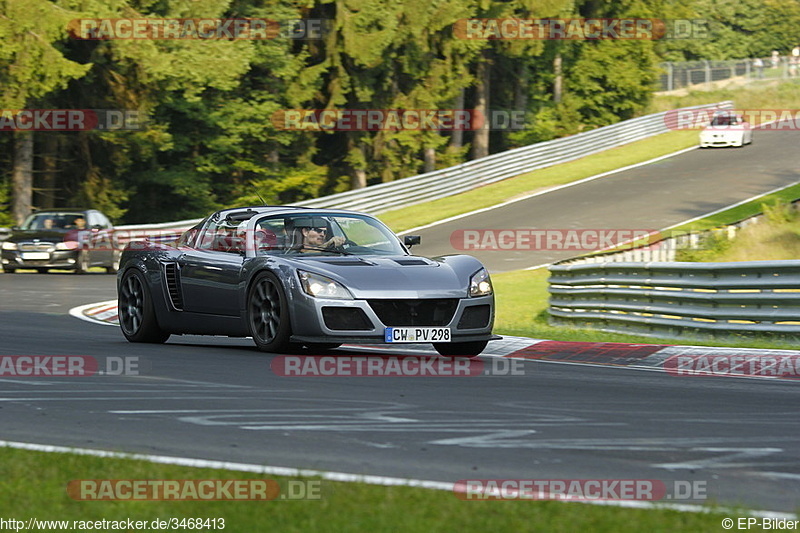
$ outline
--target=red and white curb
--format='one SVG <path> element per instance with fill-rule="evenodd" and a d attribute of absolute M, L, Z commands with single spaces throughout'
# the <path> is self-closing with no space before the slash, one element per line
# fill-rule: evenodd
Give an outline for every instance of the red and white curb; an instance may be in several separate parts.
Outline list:
<path fill-rule="evenodd" d="M 102 302 L 94 303 L 80 306 L 70 309 L 69 314 L 79 319 L 87 321 L 95 324 L 119 326 L 117 304 L 117 300 L 109 300 Z"/>
<path fill-rule="evenodd" d="M 715 347 L 706 346 L 557 341 L 510 336 L 503 336 L 502 340 L 491 341 L 481 355 L 485 357 L 497 357 L 553 363 L 625 368 L 635 370 L 658 371 L 684 376 L 718 376 L 757 379 L 772 379 L 796 381 L 800 378 L 800 351 L 771 349 Z M 119 325 L 116 299 L 76 307 L 70 310 L 70 315 L 92 323 L 113 326 Z M 349 351 L 365 351 L 371 354 L 407 354 L 411 352 L 435 355 L 435 351 L 430 344 L 383 345 L 345 345 Z M 681 363 L 678 358 L 684 358 Z"/>

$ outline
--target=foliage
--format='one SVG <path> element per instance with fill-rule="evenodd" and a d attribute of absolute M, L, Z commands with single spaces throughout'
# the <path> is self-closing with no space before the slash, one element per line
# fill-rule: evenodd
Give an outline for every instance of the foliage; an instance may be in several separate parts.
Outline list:
<path fill-rule="evenodd" d="M 83 205 L 104 209 L 117 223 L 152 222 L 199 216 L 214 208 L 254 200 L 253 186 L 271 202 L 292 202 L 345 190 L 365 179 L 371 185 L 424 172 L 424 153 L 436 169 L 465 162 L 478 133 L 422 130 L 304 131 L 284 129 L 276 117 L 290 109 L 432 109 L 475 108 L 478 97 L 476 74 L 481 67 L 489 70 L 488 98 L 490 110 L 514 110 L 526 115 L 525 129 L 490 131 L 489 148 L 494 152 L 575 133 L 643 114 L 650 103 L 656 63 L 665 58 L 728 58 L 788 50 L 796 42 L 800 13 L 797 3 L 774 0 L 563 0 L 505 2 L 500 0 L 310 0 L 304 3 L 287 0 L 7 0 L 0 9 L 0 75 L 4 108 L 134 110 L 147 119 L 141 131 L 59 133 L 59 142 L 50 147 L 39 134 L 35 143 L 34 191 L 55 188 L 54 206 Z M 539 17 L 583 17 L 704 18 L 712 21 L 709 39 L 663 41 L 631 40 L 568 41 L 463 39 L 453 30 L 459 20 L 471 18 L 534 18 Z M 281 21 L 319 19 L 325 21 L 323 38 L 289 39 L 284 33 L 273 39 L 79 40 L 68 32 L 79 18 L 159 18 L 164 17 L 264 18 Z M 12 199 L 7 198 L 14 154 L 11 134 L 0 136 L 1 163 L 0 217 L 7 216 Z M 34 207 L 50 202 L 42 193 L 34 193 Z M 45 183 L 45 168 L 56 168 L 53 182 Z M 554 93 L 559 82 L 564 90 L 559 100 Z M 562 64 L 561 78 L 554 71 L 557 60 Z"/>

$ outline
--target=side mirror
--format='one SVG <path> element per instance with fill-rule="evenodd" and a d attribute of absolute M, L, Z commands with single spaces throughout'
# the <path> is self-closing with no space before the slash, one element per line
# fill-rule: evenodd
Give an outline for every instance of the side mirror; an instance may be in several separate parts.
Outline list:
<path fill-rule="evenodd" d="M 421 236 L 417 235 L 405 235 L 403 241 L 405 246 L 410 247 L 415 245 L 419 245 L 421 242 Z"/>

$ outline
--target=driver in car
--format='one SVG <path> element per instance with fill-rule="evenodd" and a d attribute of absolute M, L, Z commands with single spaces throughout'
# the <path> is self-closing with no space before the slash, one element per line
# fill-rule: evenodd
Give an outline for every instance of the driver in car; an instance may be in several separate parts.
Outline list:
<path fill-rule="evenodd" d="M 297 240 L 301 242 L 296 248 L 297 251 L 306 253 L 322 251 L 339 247 L 345 243 L 345 238 L 340 236 L 333 236 L 327 239 L 328 233 L 328 226 L 325 219 L 315 217 L 311 218 L 306 218 L 295 220 L 295 230 L 300 232 L 297 236 Z"/>

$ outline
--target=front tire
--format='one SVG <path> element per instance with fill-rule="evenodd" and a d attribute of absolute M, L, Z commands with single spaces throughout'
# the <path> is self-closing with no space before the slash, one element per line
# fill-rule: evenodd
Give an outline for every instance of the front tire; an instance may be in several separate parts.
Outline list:
<path fill-rule="evenodd" d="M 118 308 L 120 327 L 127 340 L 131 342 L 153 343 L 162 344 L 169 338 L 170 334 L 159 327 L 155 314 L 153 302 L 150 291 L 142 273 L 136 269 L 131 269 L 125 273 L 120 285 L 118 301 Z"/>
<path fill-rule="evenodd" d="M 434 343 L 433 346 L 440 355 L 448 357 L 465 357 L 472 358 L 476 357 L 484 350 L 488 343 L 488 340 L 484 341 L 459 342 L 449 343 Z"/>
<path fill-rule="evenodd" d="M 7 274 L 11 274 L 15 273 L 15 269 L 13 268 L 3 267 L 3 272 Z"/>
<path fill-rule="evenodd" d="M 120 265 L 121 254 L 118 250 L 114 250 L 112 256 L 112 262 L 110 266 L 106 267 L 106 273 L 111 274 L 117 273 L 119 269 Z"/>
<path fill-rule="evenodd" d="M 257 275 L 252 283 L 248 292 L 247 303 L 247 322 L 250 334 L 259 350 L 267 352 L 280 352 L 287 351 L 290 347 L 289 339 L 291 334 L 291 328 L 288 309 L 288 304 L 284 289 L 276 276 L 270 272 L 265 271 Z"/>
<path fill-rule="evenodd" d="M 78 252 L 78 255 L 76 261 L 75 272 L 79 274 L 86 274 L 90 267 L 89 258 L 89 254 L 88 250 L 83 249 Z"/>

